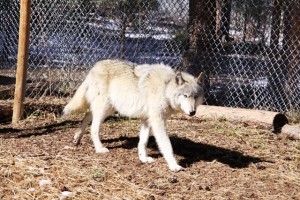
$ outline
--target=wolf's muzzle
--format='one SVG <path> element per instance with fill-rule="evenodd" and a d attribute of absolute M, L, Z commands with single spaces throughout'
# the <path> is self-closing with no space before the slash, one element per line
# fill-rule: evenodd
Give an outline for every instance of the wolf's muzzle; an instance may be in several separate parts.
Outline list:
<path fill-rule="evenodd" d="M 193 111 L 189 113 L 189 116 L 194 116 L 196 113 L 196 111 Z"/>

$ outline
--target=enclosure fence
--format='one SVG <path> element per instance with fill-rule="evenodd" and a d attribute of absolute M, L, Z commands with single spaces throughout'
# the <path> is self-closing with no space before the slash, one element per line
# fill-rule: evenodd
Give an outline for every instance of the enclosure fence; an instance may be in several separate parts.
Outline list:
<path fill-rule="evenodd" d="M 206 92 L 206 104 L 214 105 L 271 110 L 277 111 L 300 110 L 300 1 L 293 0 L 206 0 L 204 6 L 210 14 L 209 23 L 204 28 L 204 34 L 196 36 L 205 44 L 199 48 L 192 45 L 194 35 L 192 30 L 200 27 L 195 27 L 191 24 L 193 0 L 31 0 L 31 14 L 28 79 L 26 93 L 26 99 L 38 99 L 48 96 L 55 98 L 70 97 L 96 61 L 109 58 L 118 59 L 124 59 L 137 63 L 164 63 L 178 69 L 194 71 L 204 71 L 207 77 Z M 20 0 L 8 0 L 0 2 L 0 79 L 0 85 L 1 99 L 13 99 L 12 93 L 4 93 L 11 86 L 4 79 L 15 76 L 17 52 Z M 197 54 L 197 63 L 198 69 L 187 69 L 184 64 L 192 48 L 198 48 Z M 207 20 L 208 16 L 200 14 L 198 21 Z"/>

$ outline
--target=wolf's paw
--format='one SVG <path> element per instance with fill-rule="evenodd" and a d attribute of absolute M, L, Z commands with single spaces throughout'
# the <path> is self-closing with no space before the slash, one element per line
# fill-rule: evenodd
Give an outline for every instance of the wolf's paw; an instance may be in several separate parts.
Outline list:
<path fill-rule="evenodd" d="M 150 163 L 154 162 L 154 159 L 152 157 L 146 156 L 144 157 L 142 157 L 138 158 L 142 161 L 140 162 L 146 163 Z"/>
<path fill-rule="evenodd" d="M 79 145 L 83 134 L 81 133 L 83 132 L 79 131 L 75 133 L 73 140 L 73 142 L 76 146 Z"/>
<path fill-rule="evenodd" d="M 184 169 L 183 167 L 177 164 L 173 164 L 175 165 L 170 165 L 169 168 L 171 171 L 176 172 L 177 172 Z"/>
<path fill-rule="evenodd" d="M 109 153 L 109 150 L 107 148 L 103 147 L 101 148 L 96 149 L 96 153 L 102 153 L 100 154 Z"/>
<path fill-rule="evenodd" d="M 81 139 L 78 137 L 74 137 L 73 142 L 77 147 L 80 143 Z"/>

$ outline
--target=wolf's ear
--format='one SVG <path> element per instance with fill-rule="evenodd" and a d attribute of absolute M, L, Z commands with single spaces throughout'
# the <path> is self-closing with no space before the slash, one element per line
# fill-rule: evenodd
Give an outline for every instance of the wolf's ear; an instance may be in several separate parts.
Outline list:
<path fill-rule="evenodd" d="M 177 73 L 176 71 L 175 80 L 177 85 L 181 85 L 184 84 L 185 80 L 184 80 L 180 71 L 178 71 Z"/>
<path fill-rule="evenodd" d="M 204 85 L 204 82 L 205 76 L 203 72 L 202 71 L 196 79 L 197 83 L 201 85 Z"/>

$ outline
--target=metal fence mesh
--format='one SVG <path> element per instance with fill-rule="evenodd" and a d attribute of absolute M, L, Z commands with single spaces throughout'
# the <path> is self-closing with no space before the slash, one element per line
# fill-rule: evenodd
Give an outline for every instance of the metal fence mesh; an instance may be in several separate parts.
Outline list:
<path fill-rule="evenodd" d="M 177 68 L 184 68 L 184 60 L 189 51 L 191 39 L 191 29 L 189 17 L 191 17 L 190 8 L 193 1 L 184 0 L 52 0 L 31 0 L 31 21 L 28 78 L 26 97 L 36 99 L 48 96 L 60 98 L 72 94 L 87 72 L 96 61 L 108 58 L 119 58 L 128 60 L 138 63 L 164 63 Z M 284 111 L 300 108 L 300 43 L 300 3 L 296 0 L 283 1 L 279 0 L 208 0 L 206 4 L 207 12 L 211 12 L 213 17 L 207 26 L 202 39 L 209 38 L 209 43 L 200 48 L 197 59 L 200 71 L 205 71 L 208 78 L 206 103 L 210 104 L 226 106 L 264 109 L 278 111 Z M 16 0 L 0 1 L 0 78 L 7 76 L 14 76 L 16 63 L 17 52 L 19 13 L 20 2 Z"/>

